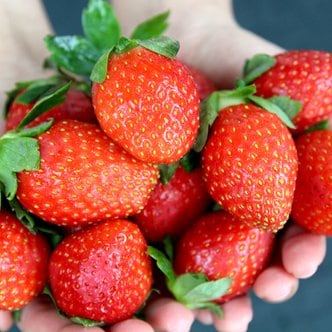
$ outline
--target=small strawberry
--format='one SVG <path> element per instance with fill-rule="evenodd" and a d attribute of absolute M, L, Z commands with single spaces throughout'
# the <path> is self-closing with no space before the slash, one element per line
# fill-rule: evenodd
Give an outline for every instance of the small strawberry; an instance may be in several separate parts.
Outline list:
<path fill-rule="evenodd" d="M 296 129 L 294 133 L 300 133 L 309 127 L 327 118 L 327 114 L 332 113 L 332 53 L 323 51 L 309 50 L 293 50 L 286 51 L 275 56 L 275 64 L 268 70 L 256 79 L 253 82 L 257 89 L 257 95 L 265 97 L 278 96 L 282 95 L 287 96 L 302 103 L 302 109 L 293 119 Z"/>
<path fill-rule="evenodd" d="M 102 132 L 97 125 L 71 120 L 57 122 L 46 132 L 38 136 L 41 159 L 39 169 L 35 171 L 23 171 L 18 174 L 18 183 L 17 198 L 24 207 L 32 213 L 49 222 L 64 226 L 78 226 L 113 218 L 123 217 L 137 213 L 142 210 L 157 182 L 159 174 L 157 167 L 137 160 L 127 153 Z"/>
<path fill-rule="evenodd" d="M 217 280 L 221 278 L 228 277 L 232 279 L 232 283 L 227 293 L 213 301 L 220 303 L 227 301 L 236 296 L 247 292 L 259 274 L 269 261 L 274 244 L 274 237 L 273 233 L 248 226 L 240 220 L 225 211 L 219 211 L 207 214 L 198 219 L 194 225 L 183 234 L 176 248 L 174 263 L 175 272 L 179 275 L 186 273 L 203 273 L 207 276 L 209 280 Z"/>
<path fill-rule="evenodd" d="M 251 226 L 270 230 L 275 232 L 282 228 L 289 216 L 293 199 L 297 170 L 297 155 L 294 142 L 289 131 L 278 116 L 252 104 L 239 104 L 221 109 L 211 128 L 207 142 L 202 152 L 202 165 L 204 177 L 209 192 L 214 200 L 226 210 Z"/>
<path fill-rule="evenodd" d="M 153 242 L 163 240 L 168 234 L 172 237 L 177 237 L 194 220 L 206 210 L 210 202 L 210 197 L 206 189 L 204 181 L 202 179 L 202 172 L 201 168 L 196 168 L 189 172 L 182 167 L 178 167 L 168 183 L 164 184 L 160 181 L 156 186 L 145 207 L 139 214 L 132 216 L 142 231 L 146 239 Z"/>
<path fill-rule="evenodd" d="M 97 123 L 97 122 L 92 105 L 91 99 L 82 91 L 74 89 L 70 89 L 67 93 L 64 102 L 51 108 L 46 112 L 39 116 L 28 124 L 28 127 L 32 127 L 49 120 L 53 118 L 55 123 L 56 121 L 72 119 L 84 122 Z M 36 102 L 31 102 L 27 104 L 19 101 L 19 97 L 24 91 L 16 97 L 10 105 L 6 118 L 5 127 L 6 131 L 14 129 L 19 125 L 22 120 L 34 106 Z"/>
<path fill-rule="evenodd" d="M 315 233 L 328 236 L 332 236 L 332 132 L 325 130 L 318 130 L 303 134 L 295 140 L 298 153 L 299 163 L 299 168 L 298 175 L 291 214 L 291 218 L 298 224 Z"/>
<path fill-rule="evenodd" d="M 169 164 L 178 160 L 188 152 L 195 140 L 199 124 L 199 99 L 195 83 L 189 71 L 180 61 L 149 50 L 141 46 L 137 46 L 121 53 L 114 52 L 109 56 L 106 78 L 100 82 L 94 82 L 92 89 L 92 98 L 97 118 L 102 128 L 113 140 L 138 159 L 148 162 Z"/>
<path fill-rule="evenodd" d="M 103 222 L 74 233 L 65 238 L 54 250 L 51 257 L 49 267 L 49 277 L 52 294 L 58 307 L 69 317 L 79 317 L 107 324 L 111 324 L 129 318 L 138 311 L 149 294 L 152 282 L 152 273 L 151 260 L 147 253 L 147 248 L 145 240 L 137 225 L 125 220 Z"/>
<path fill-rule="evenodd" d="M 0 310 L 7 310 L 11 311 L 20 309 L 37 296 L 43 289 L 47 280 L 47 272 L 50 249 L 47 242 L 42 235 L 31 233 L 13 214 L 2 209 L 0 213 Z"/>

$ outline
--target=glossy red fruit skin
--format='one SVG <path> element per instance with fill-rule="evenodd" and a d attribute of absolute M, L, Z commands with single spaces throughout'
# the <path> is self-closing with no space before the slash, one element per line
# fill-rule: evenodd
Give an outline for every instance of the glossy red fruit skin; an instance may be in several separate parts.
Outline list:
<path fill-rule="evenodd" d="M 81 91 L 73 89 L 70 89 L 67 94 L 64 102 L 52 108 L 28 124 L 27 127 L 32 127 L 52 119 L 56 122 L 58 121 L 71 119 L 91 123 L 97 123 L 97 121 L 92 104 L 91 98 Z M 5 124 L 5 130 L 8 131 L 16 128 L 25 116 L 33 107 L 36 103 L 24 104 L 19 103 L 14 100 L 12 104 L 10 105 Z"/>
<path fill-rule="evenodd" d="M 81 226 L 113 218 L 118 218 L 137 213 L 142 210 L 157 182 L 159 175 L 158 167 L 140 161 L 131 156 L 104 134 L 98 126 L 73 120 L 57 122 L 46 132 L 38 136 L 41 156 L 41 161 L 39 169 L 35 171 L 24 171 L 18 174 L 18 183 L 17 198 L 26 209 L 46 221 L 62 226 Z"/>
<path fill-rule="evenodd" d="M 142 212 L 132 217 L 139 226 L 147 240 L 151 242 L 156 242 L 161 241 L 168 235 L 174 238 L 178 237 L 190 224 L 206 210 L 211 202 L 211 198 L 207 191 L 205 184 L 202 178 L 202 172 L 201 168 L 197 168 L 190 172 L 185 171 L 182 167 L 178 167 L 175 173 L 167 184 L 163 184 L 159 181 L 150 197 L 148 202 Z"/>
<path fill-rule="evenodd" d="M 288 129 L 275 114 L 270 113 L 254 105 L 239 104 L 221 110 L 210 131 L 210 135 L 202 153 L 202 165 L 204 177 L 210 195 L 225 209 L 253 227 L 258 227 L 276 232 L 282 228 L 287 221 L 291 210 L 297 173 L 297 154 L 294 141 Z"/>
<path fill-rule="evenodd" d="M 33 234 L 11 213 L 6 211 L 2 208 L 0 215 L 0 310 L 7 310 L 11 311 L 20 309 L 40 294 L 45 286 L 47 281 L 47 275 L 48 261 L 50 254 L 50 248 L 45 238 L 40 234 Z"/>
<path fill-rule="evenodd" d="M 106 79 L 101 83 L 94 83 L 92 89 L 92 98 L 95 112 L 101 127 L 110 137 L 127 151 L 138 159 L 148 162 L 169 164 L 178 160 L 188 152 L 195 140 L 199 125 L 199 99 L 196 86 L 191 75 L 185 66 L 176 59 L 170 59 L 141 47 L 137 47 L 129 51 L 121 54 L 113 54 L 109 60 Z"/>
<path fill-rule="evenodd" d="M 328 236 L 332 236 L 332 131 L 322 130 L 303 134 L 295 140 L 299 159 L 299 169 L 291 215 L 292 220 L 306 229 L 316 234 Z"/>
<path fill-rule="evenodd" d="M 265 97 L 270 97 L 274 95 L 285 95 L 302 103 L 302 109 L 293 120 L 297 128 L 292 133 L 299 134 L 309 127 L 327 118 L 327 115 L 332 113 L 332 53 L 315 50 L 292 50 L 276 55 L 277 62 L 275 66 L 254 81 L 257 91 L 257 95 Z"/>
<path fill-rule="evenodd" d="M 149 293 L 152 282 L 152 272 L 151 261 L 148 255 L 146 242 L 137 225 L 126 220 L 117 220 L 104 222 L 74 233 L 65 238 L 56 248 L 52 254 L 49 267 L 49 279 L 52 292 L 58 306 L 66 314 L 71 317 L 79 317 L 110 324 L 130 318 L 141 307 Z"/>
<path fill-rule="evenodd" d="M 237 296 L 248 292 L 258 275 L 269 262 L 274 247 L 275 239 L 274 234 L 257 228 L 253 228 L 247 225 L 225 211 L 222 210 L 217 212 L 213 212 L 204 215 L 197 220 L 190 229 L 187 230 L 180 239 L 176 248 L 174 266 L 175 270 L 178 275 L 185 273 L 205 273 L 210 280 L 216 280 L 225 277 L 229 277 L 233 279 L 229 292 L 218 299 L 214 302 L 223 303 Z"/>

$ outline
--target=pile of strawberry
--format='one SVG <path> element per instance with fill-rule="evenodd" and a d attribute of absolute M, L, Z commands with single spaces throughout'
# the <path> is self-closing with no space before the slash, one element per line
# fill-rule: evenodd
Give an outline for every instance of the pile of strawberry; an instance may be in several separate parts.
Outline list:
<path fill-rule="evenodd" d="M 276 243 L 275 234 L 289 222 L 294 222 L 317 234 L 332 235 L 332 135 L 328 122 L 332 117 L 332 54 L 321 51 L 288 51 L 273 57 L 260 54 L 245 62 L 243 79 L 236 81 L 234 90 L 219 91 L 202 73 L 177 59 L 178 43 L 164 35 L 169 13 L 162 13 L 139 25 L 129 38 L 121 36 L 118 21 L 107 1 L 90 1 L 82 16 L 84 36 L 47 36 L 45 41 L 51 55 L 46 64 L 54 69 L 54 75 L 48 78 L 20 83 L 9 93 L 6 108 L 6 133 L 0 137 L 0 186 L 1 192 L 0 231 L 0 310 L 20 310 L 42 291 L 50 295 L 60 314 L 86 325 L 115 323 L 136 314 L 148 298 L 153 288 L 162 291 L 165 285 L 175 298 L 190 308 L 208 308 L 220 314 L 219 304 L 249 290 L 257 276 L 269 262 Z M 160 271 L 166 276 L 160 279 Z"/>

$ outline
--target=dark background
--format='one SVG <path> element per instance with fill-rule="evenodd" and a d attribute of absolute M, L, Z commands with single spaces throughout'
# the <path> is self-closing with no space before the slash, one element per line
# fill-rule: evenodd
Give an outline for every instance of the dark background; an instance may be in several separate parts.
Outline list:
<path fill-rule="evenodd" d="M 313 0 L 309 1 L 299 0 L 234 0 L 235 13 L 238 21 L 241 25 L 258 34 L 287 49 L 316 49 L 332 51 L 331 27 L 332 23 L 332 0 Z M 249 332 L 332 332 L 332 243 L 330 238 L 328 242 L 328 252 L 325 260 L 315 275 L 310 279 L 302 280 L 297 294 L 289 301 L 279 304 L 268 304 L 252 296 L 254 307 L 254 318 L 249 328 Z M 87 4 L 87 0 L 44 0 L 45 5 L 56 33 L 61 35 L 66 34 L 81 34 L 80 16 L 83 7 Z M 195 323 L 192 329 L 193 332 L 214 332 L 215 328 Z"/>

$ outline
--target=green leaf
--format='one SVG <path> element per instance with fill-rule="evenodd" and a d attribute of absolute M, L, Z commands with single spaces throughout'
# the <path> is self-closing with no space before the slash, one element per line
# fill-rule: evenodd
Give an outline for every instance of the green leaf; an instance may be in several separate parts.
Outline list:
<path fill-rule="evenodd" d="M 226 107 L 239 104 L 248 102 L 248 97 L 254 94 L 256 90 L 254 86 L 245 86 L 232 90 L 227 90 L 217 91 L 213 92 L 210 96 L 201 103 L 200 116 L 200 126 L 197 138 L 193 148 L 197 152 L 201 152 L 207 140 L 210 127 L 211 127 L 218 115 L 221 110 Z"/>
<path fill-rule="evenodd" d="M 114 47 L 117 43 L 121 35 L 120 30 L 120 25 L 116 16 L 113 10 L 108 1 L 102 0 L 89 0 L 88 7 L 83 10 L 82 17 L 82 25 L 84 33 L 87 38 L 97 49 L 101 50 L 101 54 L 107 49 Z"/>
<path fill-rule="evenodd" d="M 328 119 L 326 120 L 324 120 L 310 127 L 305 130 L 306 133 L 319 130 L 330 130 L 330 123 Z"/>
<path fill-rule="evenodd" d="M 169 282 L 173 282 L 176 278 L 175 272 L 174 272 L 173 268 L 172 263 L 166 256 L 162 251 L 151 246 L 148 246 L 148 254 L 155 260 L 158 267 L 163 273 L 166 277 Z"/>
<path fill-rule="evenodd" d="M 162 55 L 169 58 L 173 58 L 177 55 L 180 46 L 178 41 L 169 37 L 163 36 L 159 36 L 161 37 L 152 38 L 145 40 L 137 40 L 139 44 L 140 45 L 154 52 Z"/>
<path fill-rule="evenodd" d="M 265 54 L 257 54 L 250 59 L 245 62 L 243 77 L 243 81 L 247 84 L 251 83 L 257 78 L 274 66 L 276 62 L 275 58 L 269 55 Z"/>
<path fill-rule="evenodd" d="M 102 83 L 105 79 L 107 74 L 108 63 L 110 55 L 112 51 L 111 49 L 107 51 L 98 59 L 98 60 L 94 66 L 91 73 L 90 77 L 91 81 L 98 83 Z"/>
<path fill-rule="evenodd" d="M 286 113 L 276 104 L 267 99 L 262 98 L 257 96 L 250 96 L 249 98 L 252 102 L 268 111 L 277 115 L 286 126 L 292 129 L 295 129 L 296 127 Z"/>
<path fill-rule="evenodd" d="M 185 171 L 189 173 L 190 172 L 200 165 L 200 154 L 197 152 L 191 149 L 187 154 L 180 159 L 180 164 Z"/>
<path fill-rule="evenodd" d="M 0 162 L 1 166 L 0 173 L 0 179 L 4 186 L 5 193 L 8 200 L 13 199 L 16 193 L 17 185 L 16 173 L 24 170 L 33 170 L 38 169 L 40 160 L 39 145 L 36 139 L 29 137 L 11 137 L 11 133 L 3 135 L 0 139 Z"/>
<path fill-rule="evenodd" d="M 279 107 L 280 108 L 287 114 L 290 119 L 294 119 L 301 110 L 302 108 L 302 103 L 298 101 L 292 99 L 288 96 L 274 96 L 268 99 L 268 100 Z"/>
<path fill-rule="evenodd" d="M 179 162 L 175 162 L 171 164 L 159 164 L 160 176 L 160 180 L 162 184 L 167 184 L 175 173 L 178 166 L 179 166 Z"/>
<path fill-rule="evenodd" d="M 166 11 L 151 18 L 145 21 L 138 25 L 132 33 L 130 38 L 135 39 L 144 40 L 161 36 L 167 29 L 168 27 L 168 22 L 167 22 L 170 12 Z"/>
<path fill-rule="evenodd" d="M 89 327 L 104 326 L 105 324 L 105 323 L 88 319 L 87 318 L 77 317 L 71 317 L 69 318 L 73 323 L 81 325 L 85 327 Z"/>
<path fill-rule="evenodd" d="M 84 37 L 78 36 L 46 36 L 44 39 L 47 47 L 51 54 L 51 59 L 57 66 L 75 74 L 87 77 L 90 75 L 93 67 L 103 52 L 95 47 L 89 40 Z"/>
<path fill-rule="evenodd" d="M 57 105 L 62 103 L 65 99 L 66 94 L 68 91 L 71 83 L 67 83 L 62 86 L 52 93 L 44 97 L 37 101 L 33 108 L 30 111 L 22 120 L 18 126 L 17 128 L 18 130 L 22 128 L 28 124 L 36 118 L 53 107 Z"/>

